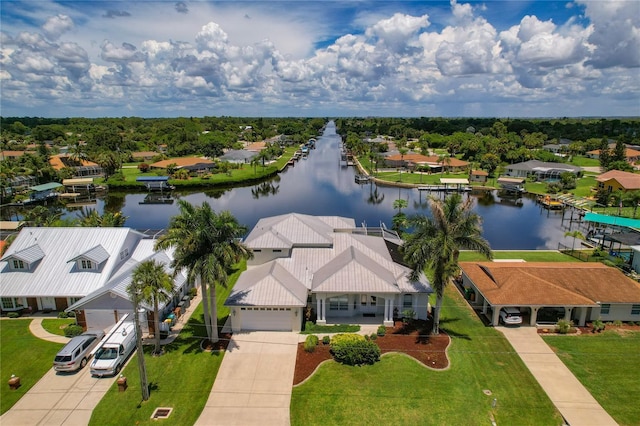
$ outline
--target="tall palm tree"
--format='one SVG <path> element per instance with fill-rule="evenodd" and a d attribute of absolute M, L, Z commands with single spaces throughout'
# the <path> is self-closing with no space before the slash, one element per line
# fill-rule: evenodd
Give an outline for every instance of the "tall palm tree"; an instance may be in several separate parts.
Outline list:
<path fill-rule="evenodd" d="M 575 242 L 576 238 L 579 238 L 584 241 L 585 237 L 579 230 L 575 230 L 573 231 L 569 231 L 565 232 L 564 236 L 566 237 L 568 236 L 573 237 L 572 248 L 572 253 L 574 250 L 575 246 Z"/>
<path fill-rule="evenodd" d="M 155 354 L 160 354 L 161 350 L 160 345 L 160 330 L 159 303 L 170 301 L 174 291 L 174 285 L 172 280 L 169 275 L 165 272 L 164 265 L 153 260 L 147 260 L 140 263 L 133 272 L 132 283 L 133 288 L 139 290 L 140 294 L 140 301 L 153 305 L 154 319 Z"/>
<path fill-rule="evenodd" d="M 482 237 L 481 217 L 472 210 L 472 198 L 463 201 L 460 194 L 455 193 L 442 200 L 431 196 L 430 205 L 431 217 L 418 214 L 409 218 L 409 226 L 413 228 L 413 232 L 407 235 L 403 250 L 405 259 L 412 268 L 411 279 L 417 279 L 427 266 L 433 274 L 432 284 L 436 292 L 437 299 L 433 317 L 434 321 L 433 334 L 438 334 L 441 309 L 444 291 L 451 278 L 457 273 L 457 265 L 460 249 L 469 249 L 480 253 L 491 260 L 493 256 L 489 243 Z"/>
<path fill-rule="evenodd" d="M 136 337 L 136 347 L 140 381 L 142 397 L 143 402 L 149 400 L 149 391 L 144 353 L 142 342 L 141 326 L 140 326 L 138 312 L 141 301 L 141 296 L 142 292 L 141 285 L 141 281 L 132 280 L 132 282 L 127 287 L 127 291 L 131 298 L 134 310 L 134 316 L 133 314 Z"/>
<path fill-rule="evenodd" d="M 214 212 L 209 204 L 205 202 L 198 208 L 183 200 L 179 200 L 178 204 L 180 211 L 178 215 L 171 218 L 167 233 L 160 238 L 156 244 L 156 249 L 175 248 L 173 266 L 175 271 L 186 268 L 189 281 L 199 283 L 201 287 L 205 325 L 209 340 L 214 343 L 218 341 L 216 298 L 216 285 L 221 285 L 226 287 L 228 278 L 227 271 L 236 263 L 242 259 L 251 258 L 254 254 L 238 239 L 246 233 L 246 228 L 238 223 L 237 219 L 226 210 L 218 214 Z"/>

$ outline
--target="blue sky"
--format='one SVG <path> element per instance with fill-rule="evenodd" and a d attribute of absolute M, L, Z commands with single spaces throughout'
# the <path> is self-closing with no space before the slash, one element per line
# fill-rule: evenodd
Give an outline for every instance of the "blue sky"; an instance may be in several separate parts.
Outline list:
<path fill-rule="evenodd" d="M 3 116 L 86 117 L 119 116 L 167 117 L 176 116 L 433 116 L 536 117 L 575 116 L 640 116 L 640 1 L 500 1 L 470 2 L 412 1 L 235 1 L 219 2 L 161 1 L 116 2 L 39 0 L 0 2 L 0 112 Z"/>

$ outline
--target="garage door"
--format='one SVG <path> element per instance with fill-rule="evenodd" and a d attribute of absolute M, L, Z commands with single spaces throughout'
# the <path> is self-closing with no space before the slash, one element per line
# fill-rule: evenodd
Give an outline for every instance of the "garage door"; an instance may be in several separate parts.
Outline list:
<path fill-rule="evenodd" d="M 85 318 L 87 325 L 87 329 L 94 329 L 107 330 L 111 328 L 116 322 L 115 314 L 113 310 L 101 309 L 90 309 L 85 311 Z"/>
<path fill-rule="evenodd" d="M 241 308 L 242 318 L 242 330 L 249 330 L 282 331 L 291 331 L 292 327 L 292 323 L 291 318 L 292 312 L 291 308 Z"/>

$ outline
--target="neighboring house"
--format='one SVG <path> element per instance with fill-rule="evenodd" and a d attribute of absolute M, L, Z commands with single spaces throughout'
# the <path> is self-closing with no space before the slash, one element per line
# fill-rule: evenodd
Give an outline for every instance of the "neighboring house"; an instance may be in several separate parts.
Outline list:
<path fill-rule="evenodd" d="M 69 168 L 74 169 L 74 177 L 91 177 L 100 176 L 104 174 L 102 167 L 95 163 L 85 159 L 75 160 L 65 154 L 60 154 L 49 157 L 49 161 L 50 164 L 57 172 L 65 168 Z"/>
<path fill-rule="evenodd" d="M 300 330 L 307 310 L 314 310 L 318 324 L 337 323 L 358 323 L 364 320 L 392 326 L 394 318 L 407 309 L 415 312 L 416 318 L 427 319 L 428 295 L 433 292 L 423 273 L 418 281 L 410 281 L 408 277 L 411 270 L 400 263 L 398 251 L 401 241 L 396 234 L 383 229 L 377 229 L 377 237 L 368 228 L 356 228 L 353 218 L 313 216 L 294 213 L 261 219 L 247 237 L 245 243 L 253 250 L 254 258 L 248 261 L 248 269 L 239 278 L 225 304 L 230 307 L 232 330 Z"/>
<path fill-rule="evenodd" d="M 540 322 L 555 322 L 559 319 L 573 320 L 576 325 L 583 326 L 588 322 L 600 319 L 604 321 L 640 321 L 640 284 L 629 278 L 617 269 L 600 263 L 565 262 L 459 262 L 462 273 L 462 287 L 471 289 L 474 295 L 472 305 L 488 317 L 492 325 L 499 325 L 499 310 L 504 307 L 517 307 L 532 326 Z"/>
<path fill-rule="evenodd" d="M 434 172 L 440 172 L 444 167 L 444 171 L 457 172 L 465 170 L 469 167 L 470 163 L 453 157 L 448 157 L 442 158 L 438 156 L 427 156 L 415 153 L 409 153 L 402 155 L 398 153 L 392 153 L 384 158 L 385 164 L 389 167 L 405 167 L 414 168 L 417 166 L 428 167 Z"/>
<path fill-rule="evenodd" d="M 258 152 L 242 149 L 244 150 L 230 150 L 226 151 L 223 155 L 219 157 L 219 160 L 226 161 L 231 163 L 242 164 L 250 163 L 254 157 L 258 156 Z"/>
<path fill-rule="evenodd" d="M 554 179 L 558 179 L 561 174 L 565 172 L 569 172 L 575 175 L 580 175 L 581 171 L 580 167 L 562 163 L 548 162 L 544 162 L 537 160 L 531 160 L 527 161 L 506 166 L 506 176 L 525 178 L 530 176 L 534 176 L 539 180 Z"/>
<path fill-rule="evenodd" d="M 640 190 L 640 174 L 616 170 L 611 170 L 596 177 L 597 185 L 598 189 L 604 189 L 610 192 L 619 190 L 624 191 Z"/>
<path fill-rule="evenodd" d="M 640 161 L 640 151 L 632 148 L 627 147 L 625 150 L 625 159 L 629 164 L 633 165 L 639 161 Z M 598 150 L 593 150 L 586 153 L 587 157 L 595 159 L 599 159 L 601 151 L 599 148 Z M 610 152 L 613 153 L 613 149 L 615 148 L 615 144 L 610 145 Z"/>
<path fill-rule="evenodd" d="M 131 154 L 132 158 L 136 161 L 150 161 L 155 157 L 162 154 L 152 151 L 141 151 L 139 152 L 132 152 Z"/>
<path fill-rule="evenodd" d="M 469 182 L 476 183 L 486 183 L 488 179 L 488 172 L 487 172 L 483 170 L 471 170 L 469 176 Z"/>
<path fill-rule="evenodd" d="M 30 186 L 31 187 L 37 185 L 38 181 L 37 177 L 33 176 L 27 176 L 23 175 L 21 176 L 17 176 L 8 180 L 5 187 L 1 188 L 3 189 L 5 195 L 13 194 L 28 190 Z"/>
<path fill-rule="evenodd" d="M 2 312 L 17 311 L 60 311 L 72 309 L 76 312 L 79 324 L 91 328 L 105 328 L 115 323 L 124 311 L 132 311 L 132 305 L 118 300 L 118 291 L 108 292 L 117 287 L 116 281 L 120 282 L 129 276 L 135 266 L 144 259 L 154 256 L 164 256 L 163 259 L 171 259 L 170 252 L 153 253 L 153 241 L 143 234 L 128 228 L 102 228 L 80 227 L 59 228 L 49 227 L 24 227 L 0 260 L 0 292 Z M 178 277 L 176 284 L 183 285 Z M 97 297 L 109 293 L 109 297 Z M 89 295 L 90 300 L 82 300 Z"/>
<path fill-rule="evenodd" d="M 36 152 L 32 151 L 28 151 L 6 150 L 2 150 L 4 151 L 0 151 L 0 161 L 8 159 L 16 159 L 26 154 L 36 154 Z"/>
<path fill-rule="evenodd" d="M 217 167 L 214 161 L 205 158 L 197 157 L 180 157 L 178 158 L 173 158 L 166 160 L 159 161 L 155 163 L 150 164 L 151 168 L 167 169 L 168 166 L 175 165 L 175 170 L 185 169 L 191 172 L 207 172 Z"/>

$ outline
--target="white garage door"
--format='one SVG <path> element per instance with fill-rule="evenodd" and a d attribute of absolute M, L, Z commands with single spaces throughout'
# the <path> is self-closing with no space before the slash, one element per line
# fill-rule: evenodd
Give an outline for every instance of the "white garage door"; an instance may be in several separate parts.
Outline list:
<path fill-rule="evenodd" d="M 85 318 L 87 325 L 87 329 L 93 329 L 108 330 L 116 323 L 116 319 L 113 310 L 103 309 L 91 309 L 89 310 L 85 310 Z"/>
<path fill-rule="evenodd" d="M 242 318 L 242 330 L 291 331 L 292 327 L 292 312 L 291 308 L 241 308 Z"/>

